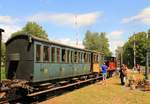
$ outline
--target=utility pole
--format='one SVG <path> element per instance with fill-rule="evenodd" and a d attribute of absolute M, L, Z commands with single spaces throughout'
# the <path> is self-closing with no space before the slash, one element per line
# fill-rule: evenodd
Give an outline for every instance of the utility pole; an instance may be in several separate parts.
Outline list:
<path fill-rule="evenodd" d="M 0 83 L 1 81 L 1 48 L 2 36 L 2 32 L 4 32 L 4 30 L 0 28 Z"/>
<path fill-rule="evenodd" d="M 136 67 L 136 51 L 135 44 L 136 46 L 135 41 L 135 32 L 134 34 L 134 50 L 133 48 L 134 52 L 134 71 Z"/>
<path fill-rule="evenodd" d="M 121 66 L 123 63 L 123 48 L 121 52 L 121 58 L 120 56 L 121 60 Z"/>
<path fill-rule="evenodd" d="M 148 41 L 150 33 L 150 32 L 149 30 L 146 36 L 146 60 L 145 73 L 145 80 L 148 80 L 149 66 L 149 55 L 148 52 L 149 54 L 149 49 L 148 45 L 149 45 Z"/>

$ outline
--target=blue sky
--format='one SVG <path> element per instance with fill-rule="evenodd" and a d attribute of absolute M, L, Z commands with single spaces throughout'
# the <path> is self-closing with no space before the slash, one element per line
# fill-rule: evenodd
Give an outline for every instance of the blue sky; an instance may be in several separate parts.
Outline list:
<path fill-rule="evenodd" d="M 20 29 L 25 25 L 27 21 L 35 21 L 41 25 L 45 29 L 49 36 L 49 39 L 61 42 L 65 44 L 75 45 L 77 36 L 79 41 L 79 47 L 83 47 L 82 45 L 82 41 L 85 35 L 85 32 L 88 30 L 95 32 L 106 32 L 109 40 L 110 45 L 110 49 L 114 52 L 117 46 L 121 46 L 128 38 L 132 33 L 140 31 L 147 31 L 148 28 L 150 28 L 150 0 L 73 0 L 18 0 L 0 0 L 0 27 L 5 29 L 6 32 L 4 33 L 3 40 L 5 41 L 9 38 L 11 33 L 16 31 Z M 78 23 L 75 26 L 75 20 Z"/>

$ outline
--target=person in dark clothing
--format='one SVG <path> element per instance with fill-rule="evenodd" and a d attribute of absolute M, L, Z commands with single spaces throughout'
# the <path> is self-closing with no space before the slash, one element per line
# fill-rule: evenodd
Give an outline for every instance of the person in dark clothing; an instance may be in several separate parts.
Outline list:
<path fill-rule="evenodd" d="M 120 72 L 119 70 L 120 74 L 121 85 L 125 85 L 125 78 L 124 71 L 125 65 L 123 63 L 121 66 Z"/>

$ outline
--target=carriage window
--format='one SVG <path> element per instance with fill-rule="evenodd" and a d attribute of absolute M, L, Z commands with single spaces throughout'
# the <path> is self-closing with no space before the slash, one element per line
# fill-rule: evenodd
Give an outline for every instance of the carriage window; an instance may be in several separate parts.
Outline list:
<path fill-rule="evenodd" d="M 103 60 L 100 59 L 102 59 L 101 55 L 99 55 L 99 62 Z"/>
<path fill-rule="evenodd" d="M 84 63 L 86 63 L 87 62 L 86 53 L 84 53 Z"/>
<path fill-rule="evenodd" d="M 92 54 L 92 62 L 94 62 L 94 54 Z"/>
<path fill-rule="evenodd" d="M 75 62 L 73 60 L 73 55 L 74 57 L 73 52 L 72 50 L 71 53 L 71 63 Z"/>
<path fill-rule="evenodd" d="M 97 55 L 95 55 L 95 64 L 97 61 Z"/>
<path fill-rule="evenodd" d="M 93 61 L 95 64 L 95 54 L 93 54 Z"/>
<path fill-rule="evenodd" d="M 94 56 L 95 60 L 94 62 L 96 62 L 96 55 Z"/>
<path fill-rule="evenodd" d="M 74 58 L 74 62 L 77 63 L 77 52 L 75 52 Z"/>
<path fill-rule="evenodd" d="M 49 61 L 49 48 L 46 46 L 44 46 L 43 53 L 43 61 Z"/>
<path fill-rule="evenodd" d="M 68 49 L 67 54 L 67 60 L 68 64 L 70 62 L 69 58 L 70 60 L 70 51 Z"/>
<path fill-rule="evenodd" d="M 86 62 L 88 63 L 89 61 L 89 56 L 87 52 L 86 54 L 87 58 Z"/>
<path fill-rule="evenodd" d="M 95 55 L 95 64 L 97 61 L 97 55 Z"/>
<path fill-rule="evenodd" d="M 97 59 L 98 63 L 100 60 L 100 56 L 98 54 L 98 61 Z"/>
<path fill-rule="evenodd" d="M 81 53 L 81 62 L 84 63 L 84 53 Z"/>
<path fill-rule="evenodd" d="M 100 62 L 98 61 L 99 59 L 99 57 L 96 53 L 94 56 L 94 62 L 96 63 Z"/>
<path fill-rule="evenodd" d="M 57 62 L 60 63 L 60 48 L 57 48 Z"/>
<path fill-rule="evenodd" d="M 91 54 L 89 54 L 89 64 L 91 61 Z"/>
<path fill-rule="evenodd" d="M 88 53 L 87 56 L 87 61 L 89 64 L 89 58 L 90 58 Z"/>
<path fill-rule="evenodd" d="M 81 54 L 82 53 L 78 52 L 78 63 L 82 62 L 81 61 L 81 56 L 80 58 Z"/>
<path fill-rule="evenodd" d="M 40 61 L 41 59 L 41 45 L 36 45 L 36 61 Z"/>
<path fill-rule="evenodd" d="M 86 55 L 86 61 L 88 64 L 89 57 L 87 52 Z"/>
<path fill-rule="evenodd" d="M 52 47 L 51 52 L 51 61 L 54 62 L 55 62 L 55 47 Z"/>
<path fill-rule="evenodd" d="M 85 53 L 83 53 L 83 63 L 85 63 Z"/>
<path fill-rule="evenodd" d="M 97 53 L 97 59 L 96 61 L 98 64 L 99 60 L 99 55 Z"/>
<path fill-rule="evenodd" d="M 66 53 L 65 49 L 62 49 L 62 62 L 66 62 Z"/>

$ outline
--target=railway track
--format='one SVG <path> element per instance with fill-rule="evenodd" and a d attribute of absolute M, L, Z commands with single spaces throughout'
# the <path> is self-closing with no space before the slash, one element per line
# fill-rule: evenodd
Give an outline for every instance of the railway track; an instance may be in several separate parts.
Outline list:
<path fill-rule="evenodd" d="M 96 82 L 98 80 L 102 79 L 102 78 L 100 75 L 99 77 L 86 79 L 84 80 L 79 80 L 73 83 L 68 83 L 61 86 L 56 87 L 47 89 L 40 91 L 35 92 L 27 95 L 23 97 L 18 98 L 12 101 L 8 101 L 7 99 L 4 99 L 0 101 L 0 104 L 15 103 L 21 103 L 25 104 L 30 103 L 35 103 L 43 101 L 47 99 L 49 99 L 62 94 L 67 92 L 71 90 L 74 90 L 76 88 L 80 88 L 78 87 L 84 86 L 88 84 Z"/>

